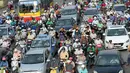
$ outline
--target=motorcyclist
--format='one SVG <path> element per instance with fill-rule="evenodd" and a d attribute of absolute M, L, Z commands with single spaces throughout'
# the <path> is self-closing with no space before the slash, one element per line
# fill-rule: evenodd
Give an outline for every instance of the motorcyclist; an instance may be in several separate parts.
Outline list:
<path fill-rule="evenodd" d="M 92 32 L 90 34 L 91 39 L 93 39 L 97 38 L 97 35 L 93 29 Z"/>
<path fill-rule="evenodd" d="M 74 72 L 75 63 L 73 62 L 71 56 L 69 60 L 67 60 L 67 61 L 64 65 L 64 67 L 65 71 L 70 71 Z"/>
<path fill-rule="evenodd" d="M 59 54 L 61 60 L 67 60 L 69 58 L 69 54 L 67 50 L 65 48 L 61 48 L 63 49 L 57 53 Z"/>
<path fill-rule="evenodd" d="M 47 26 L 50 25 L 52 26 L 53 24 L 53 22 L 49 17 L 46 23 Z"/>
<path fill-rule="evenodd" d="M 27 33 L 26 29 L 22 29 L 21 36 L 21 38 L 25 39 L 27 37 Z"/>
<path fill-rule="evenodd" d="M 97 16 L 92 17 L 94 18 L 93 23 L 92 21 L 92 25 L 100 23 L 99 22 L 99 21 L 97 17 Z"/>
<path fill-rule="evenodd" d="M 91 44 L 89 44 L 89 47 L 87 49 L 87 53 L 91 51 L 94 52 L 95 52 L 95 47 Z"/>
<path fill-rule="evenodd" d="M 83 50 L 79 47 L 77 50 L 76 48 L 74 54 L 77 56 L 83 54 Z"/>
<path fill-rule="evenodd" d="M 65 41 L 66 39 L 65 29 L 63 28 L 61 28 L 59 33 L 59 37 L 60 41 Z"/>
<path fill-rule="evenodd" d="M 79 73 L 88 73 L 88 71 L 86 67 L 84 66 L 86 65 L 82 65 L 80 69 L 79 68 Z"/>
<path fill-rule="evenodd" d="M 86 61 L 86 58 L 84 54 L 80 54 L 82 55 L 78 55 L 77 58 L 77 62 L 81 62 L 79 61 L 84 62 Z"/>
<path fill-rule="evenodd" d="M 81 46 L 81 44 L 79 40 L 80 39 L 76 39 L 74 43 L 73 44 L 73 48 L 76 49 L 77 49 L 78 46 Z"/>
<path fill-rule="evenodd" d="M 103 45 L 103 41 L 98 37 L 97 37 L 94 42 L 95 42 L 95 46 L 96 45 L 100 44 Z"/>
<path fill-rule="evenodd" d="M 114 43 L 113 45 L 112 40 L 109 40 L 108 44 L 107 45 L 108 50 L 109 49 L 113 49 L 114 47 Z"/>
<path fill-rule="evenodd" d="M 98 28 L 103 28 L 103 26 L 102 21 L 99 21 L 99 23 L 97 25 Z"/>
<path fill-rule="evenodd" d="M 27 37 L 27 39 L 33 40 L 35 38 L 36 34 L 34 32 L 33 34 L 31 30 Z"/>
<path fill-rule="evenodd" d="M 54 58 L 52 58 L 52 61 L 50 63 L 50 67 L 54 68 L 57 67 L 59 68 L 59 63 L 60 63 L 58 59 Z"/>
<path fill-rule="evenodd" d="M 9 39 L 5 37 L 3 39 L 2 47 L 5 48 L 9 48 L 10 44 L 10 39 Z"/>
<path fill-rule="evenodd" d="M 2 60 L 0 64 L 0 67 L 4 67 L 8 68 L 8 62 L 5 56 L 1 58 L 3 59 Z"/>

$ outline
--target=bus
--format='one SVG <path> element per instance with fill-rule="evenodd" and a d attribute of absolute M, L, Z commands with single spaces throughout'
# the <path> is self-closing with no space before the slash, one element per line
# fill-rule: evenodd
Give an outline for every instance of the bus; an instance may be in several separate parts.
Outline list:
<path fill-rule="evenodd" d="M 41 16 L 41 15 L 44 11 L 45 7 L 51 6 L 49 5 L 53 3 L 53 0 L 19 0 L 18 9 L 18 14 L 20 17 L 27 18 L 30 20 L 32 19 L 30 17 L 36 18 Z"/>

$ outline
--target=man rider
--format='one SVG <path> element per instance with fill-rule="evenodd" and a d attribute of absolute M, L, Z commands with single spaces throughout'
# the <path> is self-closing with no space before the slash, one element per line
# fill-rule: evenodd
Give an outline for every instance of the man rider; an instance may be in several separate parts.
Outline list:
<path fill-rule="evenodd" d="M 93 44 L 89 44 L 89 47 L 87 48 L 87 52 L 91 52 L 89 51 L 95 52 L 95 50 L 94 46 L 91 45 Z"/>
<path fill-rule="evenodd" d="M 74 53 L 75 55 L 79 55 L 83 54 L 83 50 L 79 47 L 77 50 L 76 48 Z"/>
<path fill-rule="evenodd" d="M 51 19 L 49 17 L 46 23 L 47 27 L 49 25 L 53 25 L 53 23 Z"/>
<path fill-rule="evenodd" d="M 95 39 L 97 36 L 97 35 L 94 31 L 93 29 L 92 32 L 90 34 L 91 39 Z"/>
<path fill-rule="evenodd" d="M 109 49 L 113 49 L 114 47 L 114 43 L 113 45 L 112 40 L 109 40 L 108 44 L 107 45 L 108 50 Z"/>
<path fill-rule="evenodd" d="M 102 46 L 103 42 L 98 36 L 96 40 L 95 38 L 95 45 L 97 45 L 101 44 Z"/>
<path fill-rule="evenodd" d="M 6 57 L 2 57 L 2 60 L 0 64 L 0 67 L 7 67 L 8 69 L 8 61 L 7 63 Z"/>
<path fill-rule="evenodd" d="M 73 48 L 76 49 L 77 49 L 78 46 L 81 46 L 81 44 L 79 40 L 80 39 L 76 39 L 74 43 L 73 44 Z"/>

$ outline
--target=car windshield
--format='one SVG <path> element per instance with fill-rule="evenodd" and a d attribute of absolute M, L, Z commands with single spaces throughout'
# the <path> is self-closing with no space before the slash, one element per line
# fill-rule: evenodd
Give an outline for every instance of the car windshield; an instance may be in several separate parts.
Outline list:
<path fill-rule="evenodd" d="M 126 30 L 124 29 L 111 29 L 109 30 L 108 31 L 107 36 L 120 36 L 127 35 Z"/>
<path fill-rule="evenodd" d="M 44 61 L 44 59 L 43 54 L 28 54 L 30 55 L 25 55 L 22 61 L 22 64 L 32 64 L 43 63 Z"/>
<path fill-rule="evenodd" d="M 114 6 L 114 10 L 117 11 L 125 11 L 125 6 Z"/>
<path fill-rule="evenodd" d="M 50 41 L 48 40 L 34 40 L 31 45 L 31 47 L 35 48 L 48 47 L 50 46 Z"/>
<path fill-rule="evenodd" d="M 99 14 L 99 13 L 97 9 L 94 9 L 90 10 L 86 10 L 84 14 L 85 15 L 95 15 Z"/>
<path fill-rule="evenodd" d="M 98 66 L 119 66 L 120 64 L 119 57 L 116 55 L 101 55 L 97 57 L 97 60 L 95 65 Z"/>
<path fill-rule="evenodd" d="M 6 28 L 1 28 L 0 31 L 0 36 L 7 35 L 8 35 L 8 29 Z"/>
<path fill-rule="evenodd" d="M 32 2 L 20 2 L 19 7 L 19 12 L 21 13 L 25 13 L 38 12 L 39 11 L 39 7 L 37 3 L 35 4 Z"/>
<path fill-rule="evenodd" d="M 65 9 L 67 10 L 62 10 L 61 13 L 63 15 L 73 15 L 77 13 L 76 9 Z"/>
<path fill-rule="evenodd" d="M 59 20 L 56 22 L 56 26 L 67 25 L 72 25 L 71 20 L 69 19 L 61 19 L 63 20 Z"/>

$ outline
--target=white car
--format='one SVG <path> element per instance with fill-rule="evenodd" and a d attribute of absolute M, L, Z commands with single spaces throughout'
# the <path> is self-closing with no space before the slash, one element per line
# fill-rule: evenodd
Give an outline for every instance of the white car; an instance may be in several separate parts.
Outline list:
<path fill-rule="evenodd" d="M 103 35 L 105 36 L 104 43 L 105 43 L 105 47 L 107 47 L 107 42 L 108 44 L 109 40 L 112 40 L 113 45 L 114 43 L 114 48 L 119 49 L 127 49 L 128 46 L 130 42 L 129 36 L 127 31 L 125 27 L 121 25 L 113 25 L 108 27 Z"/>

